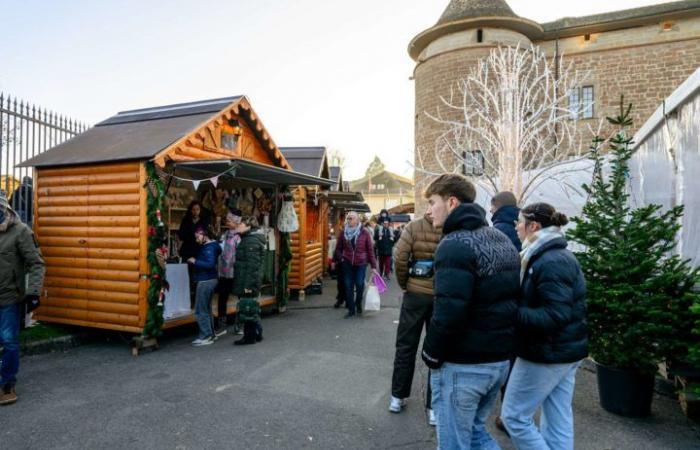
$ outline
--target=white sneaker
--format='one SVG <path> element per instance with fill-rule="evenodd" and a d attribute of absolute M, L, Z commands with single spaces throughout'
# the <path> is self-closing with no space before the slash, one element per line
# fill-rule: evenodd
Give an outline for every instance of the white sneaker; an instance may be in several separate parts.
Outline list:
<path fill-rule="evenodd" d="M 391 396 L 390 406 L 389 407 L 389 411 L 393 413 L 400 413 L 403 407 L 405 407 L 405 401 L 404 399 L 400 399 L 393 396 Z"/>
<path fill-rule="evenodd" d="M 436 426 L 436 417 L 433 409 L 428 409 L 428 424 L 433 427 Z"/>
<path fill-rule="evenodd" d="M 193 346 L 203 346 L 210 345 L 214 343 L 214 339 L 210 337 L 206 337 L 208 338 L 201 338 L 195 339 L 192 343 Z"/>

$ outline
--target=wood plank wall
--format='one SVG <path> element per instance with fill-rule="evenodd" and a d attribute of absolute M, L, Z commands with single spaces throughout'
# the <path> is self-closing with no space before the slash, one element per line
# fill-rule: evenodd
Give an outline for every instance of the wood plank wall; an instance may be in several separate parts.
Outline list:
<path fill-rule="evenodd" d="M 304 187 L 299 187 L 294 193 L 294 207 L 299 220 L 299 231 L 291 234 L 292 256 L 291 268 L 288 285 L 290 289 L 304 289 L 323 273 L 323 245 L 318 236 L 308 236 L 307 198 L 308 190 Z"/>
<path fill-rule="evenodd" d="M 144 175 L 142 163 L 129 163 L 46 169 L 38 169 L 36 173 L 37 192 L 36 219 L 36 235 L 47 264 L 47 270 L 41 306 L 36 313 L 38 320 L 135 332 L 140 332 L 145 318 L 145 309 L 140 300 L 145 304 L 145 281 L 139 277 L 145 263 L 143 242 L 146 230 L 142 230 L 145 214 L 145 190 L 141 188 Z"/>

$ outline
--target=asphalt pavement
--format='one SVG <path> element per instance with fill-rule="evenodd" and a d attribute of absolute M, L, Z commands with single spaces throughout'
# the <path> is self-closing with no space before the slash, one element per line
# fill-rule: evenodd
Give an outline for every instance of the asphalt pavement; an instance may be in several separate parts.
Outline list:
<path fill-rule="evenodd" d="M 255 345 L 238 347 L 231 345 L 236 337 L 228 333 L 211 346 L 195 348 L 189 344 L 197 332 L 192 327 L 165 334 L 159 350 L 133 358 L 126 341 L 102 339 L 64 352 L 23 357 L 21 365 L 17 405 L 0 408 L 0 448 L 5 449 L 326 449 L 430 449 L 436 446 L 434 431 L 428 426 L 421 399 L 427 373 L 419 360 L 411 398 L 402 414 L 391 414 L 387 411 L 400 292 L 394 282 L 382 298 L 383 310 L 355 319 L 343 320 L 343 310 L 332 309 L 335 281 L 327 280 L 323 295 L 307 296 L 306 302 L 293 302 L 285 314 L 263 317 L 265 341 Z M 687 421 L 672 398 L 655 396 L 652 417 L 645 419 L 626 419 L 605 412 L 599 407 L 594 374 L 582 368 L 578 374 L 575 402 L 576 449 L 699 449 L 700 439 L 697 429 Z M 504 449 L 513 448 L 504 433 L 492 431 Z"/>

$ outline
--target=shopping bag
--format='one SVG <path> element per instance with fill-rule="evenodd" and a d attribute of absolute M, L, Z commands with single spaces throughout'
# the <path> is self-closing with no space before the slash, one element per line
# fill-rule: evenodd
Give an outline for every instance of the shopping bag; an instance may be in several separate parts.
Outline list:
<path fill-rule="evenodd" d="M 370 285 L 367 290 L 365 297 L 365 304 L 364 311 L 380 311 L 380 297 L 379 292 L 377 286 Z"/>
<path fill-rule="evenodd" d="M 387 286 L 384 280 L 380 274 L 375 271 L 373 274 L 372 280 L 373 284 L 377 287 L 379 294 L 383 294 L 387 289 Z"/>

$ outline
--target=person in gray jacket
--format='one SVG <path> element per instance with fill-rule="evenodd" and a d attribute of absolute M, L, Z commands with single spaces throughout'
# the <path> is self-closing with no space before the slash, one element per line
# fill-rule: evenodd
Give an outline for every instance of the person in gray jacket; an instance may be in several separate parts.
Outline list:
<path fill-rule="evenodd" d="M 18 215 L 9 205 L 5 195 L 0 195 L 0 344 L 3 348 L 0 376 L 0 405 L 8 405 L 17 402 L 15 387 L 19 365 L 19 329 L 21 317 L 20 305 L 23 301 L 27 303 L 27 311 L 32 311 L 39 306 L 39 299 L 45 272 L 45 264 L 33 233 L 29 227 L 22 223 Z"/>

